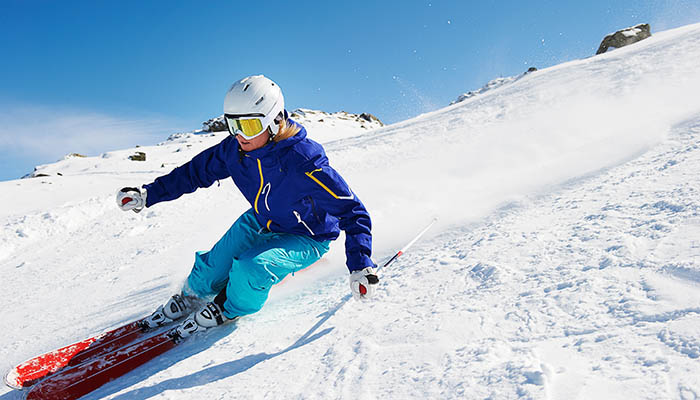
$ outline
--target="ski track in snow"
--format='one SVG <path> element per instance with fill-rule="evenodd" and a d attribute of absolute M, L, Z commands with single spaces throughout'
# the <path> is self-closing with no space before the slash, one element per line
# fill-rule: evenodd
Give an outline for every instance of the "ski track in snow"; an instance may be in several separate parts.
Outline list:
<path fill-rule="evenodd" d="M 696 399 L 700 391 L 700 130 L 700 108 L 687 97 L 699 87 L 696 58 L 700 51 L 700 24 L 658 34 L 644 42 L 592 59 L 575 61 L 529 75 L 515 83 L 442 110 L 367 134 L 326 144 L 330 157 L 373 213 L 378 257 L 387 256 L 434 214 L 442 217 L 441 227 L 383 273 L 377 301 L 363 304 L 348 299 L 341 244 L 329 254 L 330 272 L 307 271 L 283 286 L 260 313 L 203 335 L 85 397 L 89 399 L 178 398 L 327 398 L 660 399 Z M 116 188 L 160 175 L 163 158 L 177 164 L 221 139 L 213 136 L 169 142 L 146 152 L 160 152 L 157 160 L 124 170 L 116 160 L 129 151 L 108 153 L 100 159 L 71 160 L 50 168 L 69 168 L 65 177 L 1 183 L 8 196 L 31 195 L 37 200 L 0 200 L 18 205 L 0 218 L 0 265 L 6 326 L 0 358 L 4 368 L 35 354 L 143 315 L 176 291 L 190 269 L 194 249 L 208 249 L 246 206 L 231 181 L 136 214 L 115 211 L 113 193 Z M 606 106 L 615 107 L 598 122 L 588 120 Z M 0 400 L 19 399 L 20 394 L 3 389 Z M 643 108 L 639 95 L 652 103 Z M 590 103 L 605 88 L 598 104 Z M 402 157 L 388 157 L 398 149 Z"/>

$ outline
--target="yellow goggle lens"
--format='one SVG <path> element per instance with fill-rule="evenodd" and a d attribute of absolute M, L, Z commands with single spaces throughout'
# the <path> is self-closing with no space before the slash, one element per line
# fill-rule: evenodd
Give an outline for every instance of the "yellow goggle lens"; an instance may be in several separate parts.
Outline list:
<path fill-rule="evenodd" d="M 263 128 L 261 120 L 257 118 L 253 119 L 233 120 L 236 133 L 240 133 L 249 138 L 257 135 L 262 132 Z"/>

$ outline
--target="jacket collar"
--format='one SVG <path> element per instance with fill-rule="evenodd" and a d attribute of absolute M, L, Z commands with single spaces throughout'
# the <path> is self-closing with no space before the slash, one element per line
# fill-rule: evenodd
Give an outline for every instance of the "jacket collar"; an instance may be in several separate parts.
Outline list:
<path fill-rule="evenodd" d="M 301 130 L 295 135 L 279 142 L 271 142 L 261 148 L 246 153 L 248 156 L 261 159 L 276 153 L 284 149 L 288 148 L 305 139 L 307 135 L 307 133 L 304 127 L 291 119 L 288 119 L 287 122 L 301 128 Z"/>

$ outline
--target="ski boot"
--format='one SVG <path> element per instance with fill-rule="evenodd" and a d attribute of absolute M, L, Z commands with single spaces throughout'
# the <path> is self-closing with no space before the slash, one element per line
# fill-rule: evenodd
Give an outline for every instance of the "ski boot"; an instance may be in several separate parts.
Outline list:
<path fill-rule="evenodd" d="M 209 328 L 224 324 L 226 322 L 234 320 L 238 317 L 230 319 L 223 314 L 223 308 L 216 303 L 212 302 L 209 302 L 198 312 L 184 320 L 178 327 L 173 330 L 173 335 L 180 339 L 183 339 L 197 332 L 205 330 Z"/>
<path fill-rule="evenodd" d="M 181 294 L 174 294 L 165 305 L 161 305 L 152 315 L 144 319 L 141 323 L 142 328 L 147 329 L 153 329 L 183 317 L 192 309 L 197 306 L 197 298 L 192 296 L 188 296 Z"/>

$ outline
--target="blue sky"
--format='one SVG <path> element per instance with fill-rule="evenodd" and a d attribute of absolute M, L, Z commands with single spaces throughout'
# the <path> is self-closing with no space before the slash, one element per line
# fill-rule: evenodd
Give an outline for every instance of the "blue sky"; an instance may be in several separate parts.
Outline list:
<path fill-rule="evenodd" d="M 235 79 L 261 72 L 279 83 L 284 92 L 288 109 L 303 107 L 327 111 L 370 112 L 389 124 L 446 106 L 461 93 L 480 87 L 492 78 L 519 74 L 531 66 L 541 68 L 593 55 L 605 33 L 639 23 L 651 23 L 653 32 L 700 21 L 700 5 L 697 0 L 564 2 L 560 1 L 295 1 L 242 2 L 238 1 L 57 1 L 2 0 L 0 8 L 0 180 L 14 179 L 31 171 L 34 165 L 53 162 L 72 152 L 93 155 L 120 148 L 157 143 L 172 133 L 198 129 L 203 121 L 220 114 L 225 91 Z"/>

